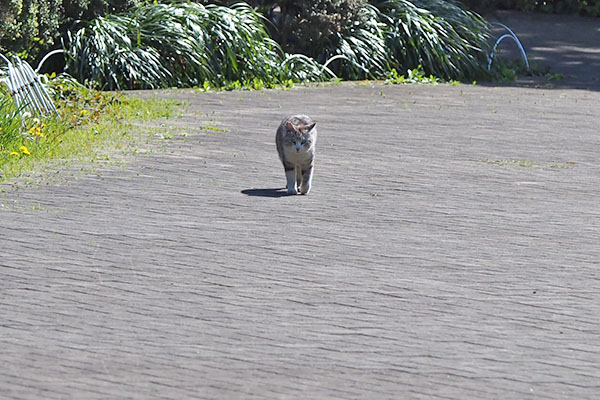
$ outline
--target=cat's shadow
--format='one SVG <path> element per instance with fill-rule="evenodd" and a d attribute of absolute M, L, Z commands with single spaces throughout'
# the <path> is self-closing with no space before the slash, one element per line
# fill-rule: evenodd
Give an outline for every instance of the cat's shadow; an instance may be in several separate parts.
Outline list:
<path fill-rule="evenodd" d="M 260 188 L 256 189 L 245 189 L 240 192 L 244 194 L 250 196 L 263 197 L 278 198 L 283 197 L 290 196 L 285 188 Z"/>

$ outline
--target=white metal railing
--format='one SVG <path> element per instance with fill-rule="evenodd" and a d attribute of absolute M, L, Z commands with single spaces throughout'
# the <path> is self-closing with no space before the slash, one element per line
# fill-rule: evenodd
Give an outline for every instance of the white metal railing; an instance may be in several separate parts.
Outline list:
<path fill-rule="evenodd" d="M 16 56 L 12 56 L 11 61 L 0 53 L 0 59 L 7 63 L 7 76 L 0 80 L 7 85 L 11 95 L 15 101 L 19 111 L 23 115 L 26 111 L 33 115 L 46 116 L 53 114 L 59 115 L 52 101 L 37 72 L 45 61 L 52 55 L 62 52 L 64 50 L 57 50 L 47 54 L 42 60 L 35 71 L 32 68 L 27 62 L 22 60 Z"/>

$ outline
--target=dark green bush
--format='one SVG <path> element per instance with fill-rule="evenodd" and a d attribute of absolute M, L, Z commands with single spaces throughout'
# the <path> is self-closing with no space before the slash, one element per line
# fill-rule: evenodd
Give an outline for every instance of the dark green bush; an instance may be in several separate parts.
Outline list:
<path fill-rule="evenodd" d="M 281 0 L 277 1 L 255 1 L 276 28 L 270 33 L 286 51 L 305 54 L 323 64 L 334 58 L 328 66 L 339 76 L 348 79 L 382 78 L 393 68 L 402 73 L 422 65 L 425 72 L 447 79 L 479 78 L 485 72 L 488 32 L 486 21 L 474 13 L 465 10 L 453 1 L 437 0 L 400 0 L 396 1 L 372 0 Z"/>
<path fill-rule="evenodd" d="M 489 30 L 487 22 L 477 14 L 465 10 L 455 3 L 444 0 L 389 0 L 376 2 L 386 25 L 386 46 L 391 51 L 392 64 L 398 70 L 403 72 L 421 65 L 425 73 L 447 79 L 471 79 L 480 77 L 486 74 L 487 55 L 489 51 Z"/>
<path fill-rule="evenodd" d="M 282 2 L 281 6 L 281 14 L 276 21 L 278 26 L 278 39 L 285 51 L 296 53 L 301 53 L 316 59 L 319 63 L 325 63 L 333 57 L 340 56 L 331 65 L 334 72 L 347 79 L 359 79 L 380 77 L 388 70 L 388 66 L 383 26 L 380 22 L 377 10 L 368 4 L 366 0 L 319 0 L 315 1 L 299 0 Z"/>
<path fill-rule="evenodd" d="M 100 15 L 122 11 L 140 3 L 143 0 L 4 0 L 0 0 L 0 54 L 16 54 L 33 63 L 50 50 L 61 46 L 60 38 L 65 36 L 67 31 L 77 26 L 80 20 L 87 20 Z"/>
<path fill-rule="evenodd" d="M 248 0 L 258 12 L 245 5 L 220 6 L 215 4 L 230 5 L 238 0 L 198 0 L 194 2 L 176 1 L 163 3 L 148 0 L 1 0 L 0 17 L 8 22 L 0 27 L 0 52 L 19 53 L 31 62 L 48 51 L 65 43 L 68 51 L 67 70 L 79 79 L 95 81 L 106 88 L 127 88 L 202 85 L 207 82 L 214 86 L 239 81 L 244 84 L 255 78 L 268 85 L 291 79 L 297 81 L 320 79 L 331 75 L 323 65 L 344 79 L 386 78 L 394 68 L 398 73 L 421 66 L 424 73 L 448 79 L 479 79 L 485 70 L 488 41 L 487 23 L 476 14 L 465 10 L 452 0 Z M 481 0 L 492 2 L 520 0 Z"/>
<path fill-rule="evenodd" d="M 162 4 L 158 3 L 141 6 L 133 12 L 95 18 L 67 39 L 67 71 L 81 82 L 88 81 L 95 83 L 104 89 L 119 89 L 202 86 L 219 87 L 235 83 L 242 85 L 269 86 L 288 81 L 321 80 L 331 77 L 320 65 L 305 57 L 286 55 L 275 41 L 270 38 L 265 28 L 263 18 L 249 6 L 240 3 L 231 7 L 209 5 L 205 7 L 197 3 L 184 3 Z"/>
<path fill-rule="evenodd" d="M 298 52 L 317 57 L 323 48 L 330 47 L 330 42 L 336 42 L 336 34 L 350 31 L 355 23 L 364 22 L 365 18 L 360 12 L 367 4 L 367 0 L 289 0 L 278 2 L 281 10 L 281 17 L 276 20 L 281 37 L 280 41 L 286 50 L 293 52 Z"/>
<path fill-rule="evenodd" d="M 55 45 L 59 28 L 61 0 L 0 0 L 0 18 L 3 22 L 0 26 L 0 53 L 15 53 L 26 59 L 32 59 L 39 55 L 42 51 Z"/>
<path fill-rule="evenodd" d="M 254 2 L 270 17 L 274 31 L 268 33 L 266 20 L 250 7 L 239 4 L 228 7 L 195 3 L 147 4 L 125 13 L 95 18 L 75 33 L 69 34 L 67 71 L 82 81 L 90 80 L 108 89 L 121 88 L 144 88 L 174 86 L 222 86 L 237 81 L 244 85 L 256 79 L 267 86 L 287 81 L 321 80 L 332 76 L 327 69 L 344 79 L 386 78 L 394 68 L 400 74 L 420 66 L 425 73 L 448 79 L 479 79 L 485 71 L 488 40 L 487 23 L 477 15 L 463 9 L 454 3 L 441 0 L 399 0 L 373 1 L 374 5 L 364 0 L 281 0 L 276 4 L 270 1 Z"/>

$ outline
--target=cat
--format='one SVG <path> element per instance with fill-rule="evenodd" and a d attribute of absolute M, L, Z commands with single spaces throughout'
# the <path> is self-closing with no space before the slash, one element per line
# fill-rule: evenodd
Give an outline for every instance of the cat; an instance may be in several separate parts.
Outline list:
<path fill-rule="evenodd" d="M 285 171 L 287 183 L 287 193 L 290 194 L 308 194 L 311 188 L 313 173 L 315 153 L 315 148 L 317 136 L 316 123 L 309 116 L 299 114 L 286 117 L 281 123 L 276 134 L 276 145 L 280 159 L 283 165 Z"/>

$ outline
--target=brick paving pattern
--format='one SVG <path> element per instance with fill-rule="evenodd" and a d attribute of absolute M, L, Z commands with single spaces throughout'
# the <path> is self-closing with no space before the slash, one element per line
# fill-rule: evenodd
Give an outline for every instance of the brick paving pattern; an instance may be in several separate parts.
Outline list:
<path fill-rule="evenodd" d="M 525 399 L 594 399 L 600 392 L 600 246 L 599 93 L 594 91 L 458 86 L 399 86 L 347 84 L 285 91 L 200 93 L 189 90 L 143 93 L 187 100 L 184 115 L 163 123 L 174 139 L 155 141 L 161 150 L 131 158 L 124 166 L 110 166 L 37 187 L 4 185 L 0 200 L 0 399 L 285 399 Z M 313 189 L 309 196 L 281 196 L 286 179 L 274 146 L 275 129 L 285 114 L 305 112 L 319 122 L 319 141 Z"/>

